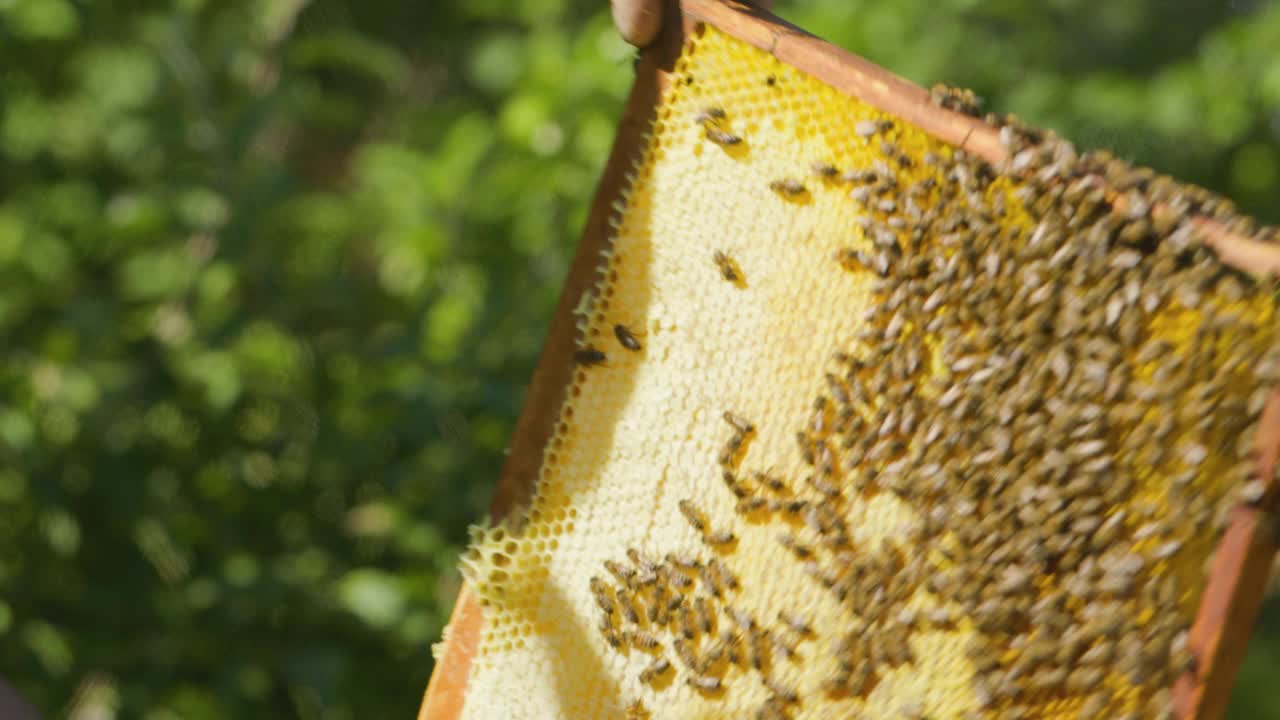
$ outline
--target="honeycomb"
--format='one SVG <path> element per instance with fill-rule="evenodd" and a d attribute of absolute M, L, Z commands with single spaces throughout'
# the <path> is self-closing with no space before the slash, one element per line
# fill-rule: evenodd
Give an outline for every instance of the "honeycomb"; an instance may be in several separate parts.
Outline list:
<path fill-rule="evenodd" d="M 486 616 L 467 689 L 466 718 L 1016 718 L 1169 717 L 1171 680 L 1192 662 L 1186 639 L 1226 509 L 1252 489 L 1247 453 L 1264 394 L 1279 378 L 1272 286 L 1224 267 L 1201 245 L 1187 219 L 1193 211 L 1229 218 L 1229 204 L 1004 119 L 994 118 L 1012 160 L 995 169 L 710 27 L 688 39 L 614 222 L 598 285 L 580 301 L 577 367 L 527 509 L 496 526 L 476 528 L 462 566 Z M 972 110 L 964 94 L 934 90 L 937 103 Z"/>

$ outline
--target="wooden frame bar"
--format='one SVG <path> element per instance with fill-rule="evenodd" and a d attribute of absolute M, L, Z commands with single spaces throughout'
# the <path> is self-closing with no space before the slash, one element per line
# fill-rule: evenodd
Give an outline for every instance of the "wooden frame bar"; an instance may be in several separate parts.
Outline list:
<path fill-rule="evenodd" d="M 931 104 L 928 91 L 862 58 L 830 44 L 754 7 L 727 0 L 667 0 L 664 25 L 656 41 L 642 51 L 635 81 L 541 355 L 489 511 L 496 522 L 529 503 L 545 445 L 549 441 L 574 370 L 573 356 L 577 341 L 573 310 L 584 292 L 595 284 L 598 260 L 607 243 L 613 207 L 640 152 L 671 69 L 687 37 L 703 22 L 769 53 L 838 90 L 906 120 L 943 141 L 999 165 L 1007 159 L 996 130 L 978 119 Z M 1190 638 L 1196 666 L 1177 681 L 1173 691 L 1179 718 L 1205 720 L 1223 716 L 1260 607 L 1277 542 L 1274 517 L 1279 489 L 1272 479 L 1280 447 L 1280 388 L 1266 403 L 1256 439 L 1257 476 L 1271 482 L 1258 506 L 1235 508 L 1217 552 Z M 483 614 L 470 588 L 464 584 L 452 614 L 447 637 L 421 706 L 418 720 L 454 720 L 462 714 L 469 671 L 482 626 Z M 1195 221 L 1207 244 L 1216 251 L 1223 262 L 1253 274 L 1280 275 L 1280 246 L 1232 234 L 1220 222 L 1200 217 Z"/>

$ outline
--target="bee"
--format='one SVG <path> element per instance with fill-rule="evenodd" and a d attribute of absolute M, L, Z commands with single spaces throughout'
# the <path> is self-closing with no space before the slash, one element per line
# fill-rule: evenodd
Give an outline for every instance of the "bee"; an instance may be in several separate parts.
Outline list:
<path fill-rule="evenodd" d="M 1196 467 L 1207 457 L 1208 451 L 1205 446 L 1198 444 L 1191 444 L 1182 446 L 1182 457 L 1189 467 Z"/>
<path fill-rule="evenodd" d="M 824 693 L 833 698 L 847 697 L 853 684 L 852 668 L 846 669 L 842 668 L 833 675 L 827 677 L 822 684 L 822 689 Z M 758 716 L 770 720 L 781 717 L 786 717 L 779 708 L 772 714 Z M 782 701 L 777 701 L 775 705 Z"/>
<path fill-rule="evenodd" d="M 943 628 L 950 628 L 955 621 L 955 617 L 952 611 L 948 607 L 942 606 L 930 610 L 928 614 L 928 619 L 933 626 Z"/>
<path fill-rule="evenodd" d="M 807 192 L 806 186 L 801 182 L 797 180 L 789 178 L 776 180 L 769 183 L 769 188 L 780 195 L 793 198 L 800 196 Z"/>
<path fill-rule="evenodd" d="M 665 557 L 666 562 L 679 568 L 687 570 L 695 570 L 701 566 L 701 563 L 695 558 L 689 555 L 673 553 L 668 553 Z"/>
<path fill-rule="evenodd" d="M 805 464 L 811 466 L 815 465 L 816 459 L 815 446 L 818 441 L 814 441 L 813 437 L 807 431 L 798 431 L 795 435 L 802 459 Z"/>
<path fill-rule="evenodd" d="M 616 629 L 613 616 L 610 614 L 605 614 L 600 616 L 598 627 L 602 634 L 604 634 L 606 637 Z"/>
<path fill-rule="evenodd" d="M 1064 685 L 1067 678 L 1068 672 L 1065 668 L 1057 668 L 1038 671 L 1031 679 L 1031 686 L 1036 689 L 1047 692 L 1060 690 Z"/>
<path fill-rule="evenodd" d="M 574 353 L 575 362 L 584 366 L 589 367 L 603 364 L 607 358 L 605 353 L 593 347 L 589 346 L 578 350 Z"/>
<path fill-rule="evenodd" d="M 720 456 L 719 461 L 722 466 L 731 467 L 735 466 L 748 436 L 742 433 L 738 432 L 732 435 L 730 439 L 726 442 L 725 447 Z"/>
<path fill-rule="evenodd" d="M 694 120 L 696 124 L 703 125 L 712 122 L 717 122 L 722 121 L 728 116 L 722 107 L 715 106 L 709 106 L 695 115 Z"/>
<path fill-rule="evenodd" d="M 683 591 L 689 589 L 692 585 L 692 580 L 687 576 L 681 572 L 672 572 L 668 574 L 668 580 L 678 589 Z"/>
<path fill-rule="evenodd" d="M 1055 655 L 1059 648 L 1059 643 L 1052 640 L 1042 638 L 1029 641 L 1022 649 L 1020 657 L 1015 667 L 1019 667 L 1025 672 L 1039 665 L 1052 659 Z"/>
<path fill-rule="evenodd" d="M 607 614 L 612 614 L 615 610 L 615 605 L 611 597 L 611 591 L 598 576 L 593 576 L 590 580 L 590 586 L 596 602 L 603 612 Z"/>
<path fill-rule="evenodd" d="M 815 162 L 812 166 L 813 173 L 817 177 L 828 180 L 834 179 L 839 174 L 839 170 L 831 164 L 822 162 Z"/>
<path fill-rule="evenodd" d="M 676 613 L 683 605 L 683 596 L 678 595 L 674 595 L 666 602 L 666 610 L 670 613 Z"/>
<path fill-rule="evenodd" d="M 1079 460 L 1085 460 L 1097 454 L 1105 449 L 1106 445 L 1105 441 L 1100 439 L 1078 442 L 1070 448 L 1070 453 Z"/>
<path fill-rule="evenodd" d="M 831 451 L 830 446 L 825 440 L 819 440 L 814 444 L 816 459 L 817 461 L 816 466 L 820 474 L 825 478 L 829 478 L 835 473 L 835 460 Z"/>
<path fill-rule="evenodd" d="M 635 700 L 626 707 L 625 714 L 625 720 L 649 720 L 651 715 L 641 700 Z M 638 61 L 639 56 L 637 56 L 637 65 Z"/>
<path fill-rule="evenodd" d="M 614 333 L 620 344 L 625 348 L 631 351 L 638 352 L 642 349 L 642 346 L 633 333 L 622 324 L 615 324 L 614 329 Z"/>
<path fill-rule="evenodd" d="M 718 598 L 722 597 L 723 592 L 720 586 L 720 580 L 717 573 L 713 570 L 711 565 L 699 567 L 698 573 L 700 578 L 707 589 L 714 597 Z"/>
<path fill-rule="evenodd" d="M 634 587 L 638 588 L 640 587 L 653 585 L 657 583 L 659 576 L 656 570 L 643 568 L 634 576 Z"/>
<path fill-rule="evenodd" d="M 709 564 L 708 568 L 718 575 L 721 584 L 731 590 L 737 591 L 740 586 L 738 579 L 719 559 L 713 558 Z"/>
<path fill-rule="evenodd" d="M 634 547 L 629 547 L 626 551 L 627 558 L 643 573 L 656 573 L 659 567 L 657 564 L 647 559 Z"/>
<path fill-rule="evenodd" d="M 725 411 L 723 417 L 725 421 L 735 428 L 736 431 L 744 435 L 749 435 L 755 433 L 755 428 L 754 424 L 731 411 Z"/>
<path fill-rule="evenodd" d="M 766 676 L 763 681 L 766 686 L 775 694 L 773 695 L 788 704 L 797 704 L 799 701 L 798 694 L 793 688 L 770 676 Z"/>
<path fill-rule="evenodd" d="M 783 512 L 793 515 L 798 515 L 804 512 L 809 506 L 808 501 L 800 499 L 786 501 L 781 503 L 781 508 Z"/>
<path fill-rule="evenodd" d="M 673 647 L 683 663 L 691 670 L 695 669 L 698 663 L 697 658 L 693 651 L 685 640 L 677 638 L 673 642 Z"/>
<path fill-rule="evenodd" d="M 606 569 L 620 582 L 624 584 L 629 584 L 630 580 L 635 574 L 635 569 L 624 566 L 612 560 L 606 560 L 604 563 Z"/>
<path fill-rule="evenodd" d="M 605 634 L 606 641 L 613 649 L 618 650 L 622 648 L 623 642 L 621 635 L 616 632 L 610 631 Z"/>
<path fill-rule="evenodd" d="M 633 645 L 639 649 L 650 650 L 660 647 L 659 641 L 651 634 L 647 632 L 637 630 L 633 632 L 631 639 Z"/>
<path fill-rule="evenodd" d="M 724 480 L 724 487 L 727 487 L 729 492 L 733 493 L 733 497 L 744 498 L 750 494 L 745 485 L 737 481 L 737 475 L 733 474 L 733 470 L 724 470 L 721 474 L 721 479 Z M 727 462 L 721 462 L 722 466 Z M 732 436 L 736 438 L 742 436 Z"/>
<path fill-rule="evenodd" d="M 813 556 L 813 552 L 811 548 L 801 543 L 790 533 L 782 533 L 777 538 L 778 542 L 785 548 L 794 554 L 801 560 L 810 560 Z"/>
<path fill-rule="evenodd" d="M 1161 532 L 1161 523 L 1154 521 L 1139 526 L 1133 533 L 1133 539 L 1136 541 L 1141 541 L 1149 538 Z"/>
<path fill-rule="evenodd" d="M 767 504 L 767 499 L 759 497 L 750 497 L 740 500 L 735 507 L 735 511 L 741 515 L 750 515 L 764 508 Z"/>
<path fill-rule="evenodd" d="M 755 716 L 755 720 L 789 720 L 790 716 L 786 710 L 785 704 L 781 699 L 774 697 L 770 697 L 758 708 Z"/>
<path fill-rule="evenodd" d="M 876 263 L 875 258 L 862 251 L 851 248 L 846 248 L 835 253 L 835 259 L 845 270 L 853 272 L 861 271 L 871 269 Z"/>
<path fill-rule="evenodd" d="M 715 546 L 721 546 L 733 544 L 737 539 L 735 534 L 731 530 L 721 530 L 709 531 L 702 537 L 707 544 Z"/>
<path fill-rule="evenodd" d="M 670 662 L 664 657 L 658 657 L 640 672 L 639 677 L 640 682 L 645 683 L 649 683 L 666 673 L 670 666 Z"/>
<path fill-rule="evenodd" d="M 678 502 L 678 507 L 681 513 L 689 523 L 696 531 L 706 533 L 706 523 L 702 515 L 692 503 L 687 499 L 683 499 Z"/>
<path fill-rule="evenodd" d="M 1079 668 L 1070 672 L 1065 679 L 1065 686 L 1068 693 L 1075 694 L 1081 694 L 1094 691 L 1101 685 L 1104 675 L 1104 670 L 1096 668 Z"/>
<path fill-rule="evenodd" d="M 924 714 L 924 711 L 919 702 L 912 702 L 899 708 L 899 715 L 902 720 L 928 720 L 928 716 Z"/>
<path fill-rule="evenodd" d="M 742 138 L 725 130 L 720 126 L 727 117 L 725 111 L 721 108 L 715 106 L 706 108 L 697 114 L 694 119 L 697 124 L 703 126 L 706 137 L 713 142 L 722 146 L 732 146 L 742 143 Z"/>
<path fill-rule="evenodd" d="M 713 624 L 714 620 L 712 611 L 709 603 L 706 597 L 699 596 L 695 602 L 697 620 L 699 629 L 704 633 L 710 634 L 713 630 Z"/>
<path fill-rule="evenodd" d="M 809 636 L 813 634 L 812 626 L 801 616 L 783 611 L 779 611 L 777 615 L 778 619 L 798 634 L 802 636 Z"/>
<path fill-rule="evenodd" d="M 742 667 L 744 659 L 741 652 L 740 643 L 740 637 L 731 631 L 726 629 L 721 634 L 721 639 L 720 644 L 725 650 L 729 663 L 736 666 Z"/>
<path fill-rule="evenodd" d="M 1249 506 L 1257 506 L 1261 504 L 1266 495 L 1267 485 L 1264 481 L 1256 479 L 1248 481 L 1241 485 L 1237 495 L 1243 503 Z"/>
<path fill-rule="evenodd" d="M 755 475 L 756 480 L 763 486 L 776 493 L 784 493 L 788 490 L 785 482 L 780 478 L 774 475 L 757 471 Z"/>
<path fill-rule="evenodd" d="M 757 628 L 757 624 L 753 616 L 749 613 L 738 608 L 730 606 L 726 606 L 725 611 L 743 631 L 749 634 L 754 634 Z"/>
<path fill-rule="evenodd" d="M 1151 713 L 1150 717 L 1157 718 L 1161 720 L 1171 719 L 1175 717 L 1173 704 L 1171 694 L 1168 688 L 1163 688 L 1152 695 L 1148 701 L 1147 708 Z"/>
<path fill-rule="evenodd" d="M 830 498 L 835 498 L 839 496 L 840 492 L 839 488 L 819 475 L 810 475 L 805 479 L 808 483 L 824 495 Z"/>
<path fill-rule="evenodd" d="M 995 698 L 990 683 L 986 678 L 980 677 L 975 677 L 973 681 L 973 685 L 972 689 L 975 702 L 979 709 L 988 709 L 993 703 Z"/>
<path fill-rule="evenodd" d="M 835 398 L 838 404 L 846 407 L 852 405 L 852 399 L 848 385 L 843 380 L 832 373 L 826 373 L 825 378 L 828 389 Z"/>
<path fill-rule="evenodd" d="M 708 126 L 704 128 L 706 137 L 717 145 L 726 146 L 735 146 L 742 142 L 742 137 L 716 127 Z"/>
<path fill-rule="evenodd" d="M 716 642 L 709 647 L 700 659 L 698 673 L 705 674 L 725 655 L 725 646 L 723 642 Z"/>
<path fill-rule="evenodd" d="M 640 620 L 639 614 L 629 594 L 624 593 L 617 596 L 617 600 L 623 615 L 631 624 L 639 624 Z"/>
<path fill-rule="evenodd" d="M 1183 541 L 1175 539 L 1164 543 L 1155 548 L 1152 553 L 1155 558 L 1159 560 L 1167 559 L 1178 553 L 1183 545 Z"/>
<path fill-rule="evenodd" d="M 1089 695 L 1081 707 L 1078 716 L 1081 720 L 1092 720 L 1093 718 L 1102 717 L 1105 709 L 1110 705 L 1111 699 L 1110 693 L 1107 689 L 1103 688 Z"/>
<path fill-rule="evenodd" d="M 829 399 L 824 396 L 819 396 L 813 406 L 810 418 L 810 424 L 809 432 L 818 437 L 824 436 L 829 434 L 829 425 L 831 414 L 831 404 Z"/>
<path fill-rule="evenodd" d="M 722 686 L 722 682 L 718 677 L 710 676 L 690 676 L 687 681 L 690 686 L 696 689 L 706 692 L 713 692 L 719 690 Z"/>
<path fill-rule="evenodd" d="M 744 286 L 744 276 L 737 262 L 721 251 L 716 251 L 713 256 L 713 259 L 719 269 L 722 276 L 725 280 L 734 284 L 740 287 Z"/>
<path fill-rule="evenodd" d="M 774 648 L 780 655 L 789 660 L 794 658 L 797 650 L 798 644 L 797 642 L 789 640 L 778 633 L 770 633 L 770 638 Z"/>
<path fill-rule="evenodd" d="M 665 599 L 665 585 L 658 585 L 653 592 L 653 597 L 647 608 L 647 615 L 650 623 L 656 626 L 665 626 L 669 619 L 667 616 L 667 605 Z"/>
<path fill-rule="evenodd" d="M 692 640 L 696 635 L 696 619 L 695 612 L 689 605 L 682 605 L 678 613 L 678 624 L 680 633 L 686 639 Z"/>
<path fill-rule="evenodd" d="M 747 658 L 752 668 L 759 672 L 763 672 L 766 664 L 766 656 L 764 650 L 763 636 L 758 632 L 753 632 L 747 636 Z"/>

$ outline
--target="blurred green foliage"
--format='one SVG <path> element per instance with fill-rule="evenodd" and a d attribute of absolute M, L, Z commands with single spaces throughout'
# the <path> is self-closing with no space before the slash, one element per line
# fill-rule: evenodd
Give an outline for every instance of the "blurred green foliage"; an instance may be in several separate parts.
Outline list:
<path fill-rule="evenodd" d="M 334 0 L 0 0 L 0 672 L 48 714 L 62 714 L 78 700 L 150 720 L 240 717 L 412 717 L 432 666 L 429 644 L 437 640 L 457 590 L 455 560 L 468 524 L 482 515 L 630 81 L 632 51 L 615 36 L 603 0 L 472 0 L 454 3 Z M 782 16 L 925 85 L 940 81 L 972 87 L 995 108 L 1225 193 L 1268 222 L 1280 221 L 1280 4 L 1243 0 L 1019 1 L 936 0 L 782 2 Z M 1266 681 L 1280 675 L 1280 622 L 1273 602 L 1237 691 L 1237 718 L 1280 718 Z"/>

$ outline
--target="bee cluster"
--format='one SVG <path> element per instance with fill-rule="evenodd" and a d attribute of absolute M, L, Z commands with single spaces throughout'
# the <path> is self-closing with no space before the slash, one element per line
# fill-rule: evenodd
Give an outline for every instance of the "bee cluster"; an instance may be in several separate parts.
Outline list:
<path fill-rule="evenodd" d="M 766 627 L 748 613 L 732 606 L 732 597 L 740 588 L 739 580 L 717 556 L 706 560 L 669 553 L 664 559 L 649 558 L 633 548 L 628 550 L 628 563 L 609 560 L 603 564 L 612 581 L 598 575 L 589 580 L 599 613 L 599 628 L 609 646 L 620 652 L 642 651 L 650 656 L 638 676 L 639 681 L 657 688 L 667 687 L 681 674 L 686 685 L 706 695 L 722 694 L 731 673 L 755 671 L 774 694 L 788 704 L 799 701 L 795 691 L 770 673 L 777 658 L 795 661 L 800 642 L 814 637 L 806 621 L 798 617 L 782 613 L 777 627 Z M 688 502 L 681 502 L 683 512 L 699 514 Z"/>
<path fill-rule="evenodd" d="M 975 670 L 972 693 L 981 712 L 1007 718 L 1036 717 L 1045 707 L 1072 699 L 1083 717 L 1170 717 L 1172 680 L 1195 663 L 1187 644 L 1189 618 L 1204 575 L 1178 564 L 1189 544 L 1213 542 L 1232 503 L 1259 494 L 1260 481 L 1250 482 L 1252 431 L 1267 392 L 1280 378 L 1274 330 L 1249 308 L 1271 289 L 1221 264 L 1197 239 L 1189 218 L 1206 214 L 1243 233 L 1254 229 L 1223 200 L 1098 153 L 1079 155 L 1065 140 L 990 115 L 1010 159 L 998 169 L 959 150 L 915 156 L 899 148 L 892 120 L 863 120 L 855 125 L 856 140 L 880 149 L 870 166 L 844 170 L 821 160 L 809 166 L 822 188 L 842 187 L 862 213 L 835 267 L 872 276 L 873 301 L 855 342 L 820 370 L 826 386 L 796 437 L 803 478 L 742 468 L 757 426 L 729 410 L 723 413 L 731 432 L 719 456 L 719 471 L 740 515 L 757 525 L 779 519 L 777 543 L 843 611 L 844 624 L 815 631 L 806 619 L 783 611 L 768 628 L 732 603 L 739 583 L 721 560 L 738 542 L 687 498 L 678 510 L 704 541 L 711 560 L 668 556 L 660 562 L 629 551 L 630 564 L 605 563 L 615 582 L 591 578 L 609 646 L 654 654 L 639 680 L 661 689 L 678 670 L 691 688 L 712 697 L 752 671 L 770 693 L 756 716 L 785 719 L 805 699 L 775 671 L 780 664 L 802 662 L 805 644 L 835 657 L 836 672 L 822 684 L 827 699 L 866 697 L 884 671 L 914 663 L 913 633 L 954 629 L 961 617 L 976 630 L 966 653 Z M 899 540 L 855 548 L 847 511 L 882 492 L 915 508 L 918 519 Z M 736 146 L 724 109 L 713 106 L 694 118 L 714 144 Z M 933 103 L 977 116 L 979 103 L 971 93 L 935 87 Z M 782 177 L 767 188 L 787 201 L 812 192 L 802 180 Z M 742 269 L 721 251 L 713 257 L 723 279 L 744 289 Z M 1239 496 L 1210 490 L 1209 474 L 1225 475 Z M 924 592 L 933 610 L 919 611 L 908 601 Z"/>
<path fill-rule="evenodd" d="M 1220 527 L 1234 497 L 1203 492 L 1206 473 L 1227 473 L 1229 486 L 1248 488 L 1252 426 L 1278 374 L 1273 332 L 1238 306 L 1269 291 L 1216 261 L 1191 232 L 1191 213 L 1232 219 L 1228 203 L 1097 154 L 1078 157 L 1070 144 L 1012 122 L 999 131 L 1010 157 L 1003 184 L 993 168 L 956 150 L 950 158 L 924 157 L 935 172 L 901 190 L 877 167 L 877 186 L 849 193 L 864 209 L 863 233 L 873 248 L 851 247 L 835 259 L 845 271 L 875 273 L 874 301 L 855 346 L 837 357 L 812 423 L 800 436 L 801 452 L 829 503 L 888 491 L 918 509 L 922 521 L 909 532 L 910 547 L 937 549 L 872 570 L 885 597 L 904 568 L 946 607 L 955 606 L 979 631 L 968 653 L 978 670 L 974 690 L 979 705 L 1004 717 L 1030 717 L 1047 704 L 1069 697 L 1083 698 L 1081 717 L 1094 717 L 1120 703 L 1106 677 L 1116 673 L 1137 693 L 1143 716 L 1169 717 L 1171 681 L 1193 663 L 1187 648 L 1188 601 L 1198 596 L 1198 576 L 1174 571 L 1181 549 Z M 856 636 L 867 639 L 867 623 L 884 623 L 883 604 L 860 600 L 851 611 Z M 1178 313 L 1188 338 L 1180 348 L 1155 331 L 1160 313 Z M 1031 215 L 1029 233 L 1008 220 L 1014 203 Z M 882 630 L 869 636 L 900 647 L 902 630 Z M 914 199 L 926 197 L 927 209 L 894 214 Z M 907 660 L 881 650 L 872 665 Z M 1159 502 L 1141 498 L 1156 488 L 1169 494 Z"/>

